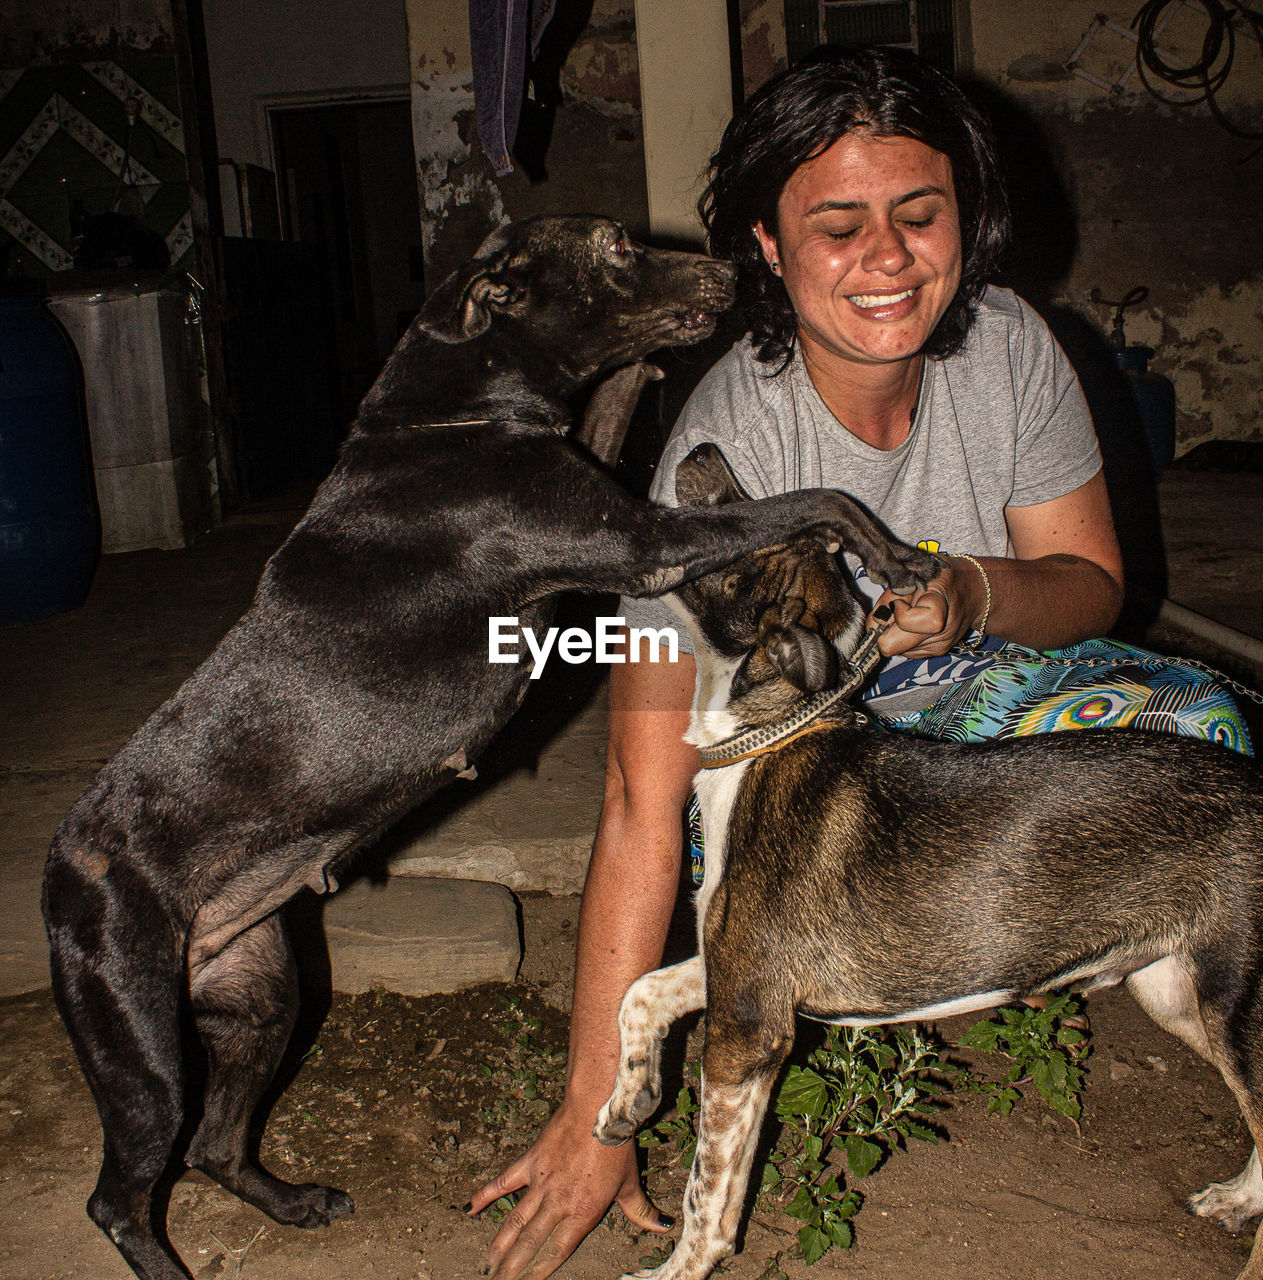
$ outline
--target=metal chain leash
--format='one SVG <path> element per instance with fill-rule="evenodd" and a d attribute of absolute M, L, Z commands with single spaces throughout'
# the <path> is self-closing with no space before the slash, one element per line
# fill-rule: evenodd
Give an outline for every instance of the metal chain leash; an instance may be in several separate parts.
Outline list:
<path fill-rule="evenodd" d="M 1151 657 L 1103 658 L 1054 658 L 1043 655 L 1033 658 L 1027 657 L 1005 656 L 1003 651 L 995 651 L 996 662 L 1013 666 L 1030 665 L 1101 668 L 1131 666 L 1157 663 L 1168 666 L 1177 665 L 1191 666 L 1210 676 L 1234 692 L 1258 704 L 1263 705 L 1263 694 L 1211 665 L 1192 658 L 1177 658 L 1158 655 Z"/>

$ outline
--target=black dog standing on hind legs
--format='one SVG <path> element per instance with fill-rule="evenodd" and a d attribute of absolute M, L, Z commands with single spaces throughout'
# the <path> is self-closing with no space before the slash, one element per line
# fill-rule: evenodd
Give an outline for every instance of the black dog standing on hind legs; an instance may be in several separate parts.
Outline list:
<path fill-rule="evenodd" d="M 636 980 L 621 1003 L 618 1083 L 594 1126 L 599 1141 L 624 1142 L 659 1105 L 661 1042 L 672 1020 L 707 1008 L 697 1148 L 685 1193 L 682 1238 L 653 1280 L 702 1280 L 732 1250 L 763 1118 L 776 1076 L 793 1046 L 795 1013 L 855 1026 L 935 1020 L 1063 987 L 1086 990 L 1123 982 L 1152 1019 L 1220 1070 L 1257 1144 L 1241 1174 L 1190 1197 L 1190 1211 L 1237 1231 L 1263 1207 L 1263 775 L 1255 761 L 1201 740 L 1123 729 L 1069 731 L 977 744 L 938 741 L 875 728 L 845 698 L 868 682 L 864 612 L 834 560 L 818 543 L 799 542 L 753 554 L 680 587 L 671 598 L 694 638 L 698 679 L 688 737 L 701 751 L 696 785 L 706 841 L 704 882 L 697 896 L 699 955 Z M 703 444 L 682 461 L 675 477 L 679 502 L 717 509 L 745 498 L 717 447 Z M 1239 1280 L 1263 1280 L 1261 1235 Z"/>
<path fill-rule="evenodd" d="M 303 887 L 331 891 L 346 860 L 386 825 L 467 768 L 521 702 L 529 667 L 488 663 L 488 617 L 515 615 L 537 629 L 547 624 L 556 596 L 567 589 L 654 595 L 760 547 L 806 533 L 859 550 L 873 576 L 901 591 L 923 584 L 931 559 L 891 541 L 863 510 L 842 495 L 810 491 L 708 512 L 672 511 L 629 499 L 565 434 L 568 397 L 604 371 L 627 368 L 656 349 L 703 339 L 732 298 L 732 267 L 699 256 L 644 249 L 606 218 L 531 219 L 498 233 L 433 295 L 365 398 L 336 465 L 298 526 L 268 564 L 250 609 L 188 681 L 109 762 L 61 823 L 47 864 L 43 893 L 57 1003 L 94 1096 L 104 1132 L 103 1164 L 87 1210 L 142 1280 L 188 1280 L 154 1216 L 153 1186 L 176 1156 L 281 1222 L 312 1227 L 352 1211 L 346 1193 L 314 1184 L 290 1185 L 267 1174 L 247 1153 L 248 1126 L 294 1027 L 298 996 L 293 960 L 277 911 Z M 181 1025 L 194 1023 L 207 1061 L 205 1091 L 195 1099 Z M 622 434 L 595 431 L 610 462 Z M 186 1152 L 175 1148 L 184 1123 L 197 1126 Z"/>

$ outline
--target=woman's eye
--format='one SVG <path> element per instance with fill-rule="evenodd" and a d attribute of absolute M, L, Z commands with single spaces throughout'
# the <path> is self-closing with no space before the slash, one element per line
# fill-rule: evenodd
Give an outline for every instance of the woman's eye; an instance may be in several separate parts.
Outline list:
<path fill-rule="evenodd" d="M 904 226 L 916 228 L 924 228 L 933 224 L 935 220 L 935 215 L 931 215 L 918 219 L 907 218 L 902 220 Z"/>
<path fill-rule="evenodd" d="M 833 240 L 842 241 L 852 238 L 858 230 L 858 227 L 849 227 L 829 230 L 825 233 Z"/>

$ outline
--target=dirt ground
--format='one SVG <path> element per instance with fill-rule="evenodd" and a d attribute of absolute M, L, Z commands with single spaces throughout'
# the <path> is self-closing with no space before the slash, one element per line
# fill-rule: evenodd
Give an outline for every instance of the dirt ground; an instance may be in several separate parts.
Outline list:
<path fill-rule="evenodd" d="M 561 1087 L 577 899 L 528 894 L 522 900 L 527 962 L 518 983 L 419 999 L 380 992 L 319 1002 L 297 1037 L 302 1056 L 273 1105 L 261 1147 L 265 1162 L 287 1179 L 329 1181 L 354 1195 L 357 1212 L 329 1228 L 310 1232 L 276 1225 L 196 1173 L 184 1174 L 170 1191 L 170 1237 L 198 1280 L 325 1280 L 360 1274 L 388 1280 L 440 1280 L 476 1274 L 495 1221 L 466 1219 L 455 1206 L 524 1149 Z M 813 1267 L 783 1257 L 781 1265 L 791 1278 L 1006 1280 L 1108 1275 L 1113 1280 L 1227 1280 L 1242 1267 L 1251 1243 L 1184 1214 L 1188 1193 L 1240 1170 L 1250 1145 L 1234 1103 L 1215 1072 L 1150 1023 L 1125 994 L 1113 990 L 1091 998 L 1093 1044 L 1079 1130 L 1028 1090 L 1010 1117 L 987 1116 L 980 1097 L 961 1095 L 940 1117 L 945 1142 L 912 1144 L 855 1185 L 865 1197 L 851 1251 L 832 1252 Z M 94 1111 L 48 992 L 0 1001 L 0 1274 L 15 1280 L 126 1280 L 131 1273 L 82 1211 L 95 1177 L 100 1139 Z M 614 1210 L 562 1273 L 574 1280 L 604 1280 L 636 1267 L 661 1241 L 632 1229 Z M 798 1222 L 756 1207 L 731 1276 L 757 1280 L 767 1259 L 791 1244 Z M 679 1216 L 684 1175 L 667 1166 L 648 1173 L 648 1190 L 664 1211 Z M 957 1040 L 968 1024 L 960 1019 L 937 1028 L 945 1041 Z"/>

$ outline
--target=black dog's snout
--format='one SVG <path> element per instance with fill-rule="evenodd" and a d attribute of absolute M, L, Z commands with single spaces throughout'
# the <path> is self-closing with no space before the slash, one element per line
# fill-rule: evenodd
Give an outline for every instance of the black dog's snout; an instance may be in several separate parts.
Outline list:
<path fill-rule="evenodd" d="M 735 292 L 737 269 L 734 263 L 716 259 L 706 259 L 699 265 L 704 283 L 723 291 L 727 295 L 731 297 Z"/>
<path fill-rule="evenodd" d="M 724 310 L 731 306 L 735 299 L 736 285 L 736 269 L 733 263 L 714 259 L 704 259 L 697 264 L 701 299 L 707 309 Z"/>

